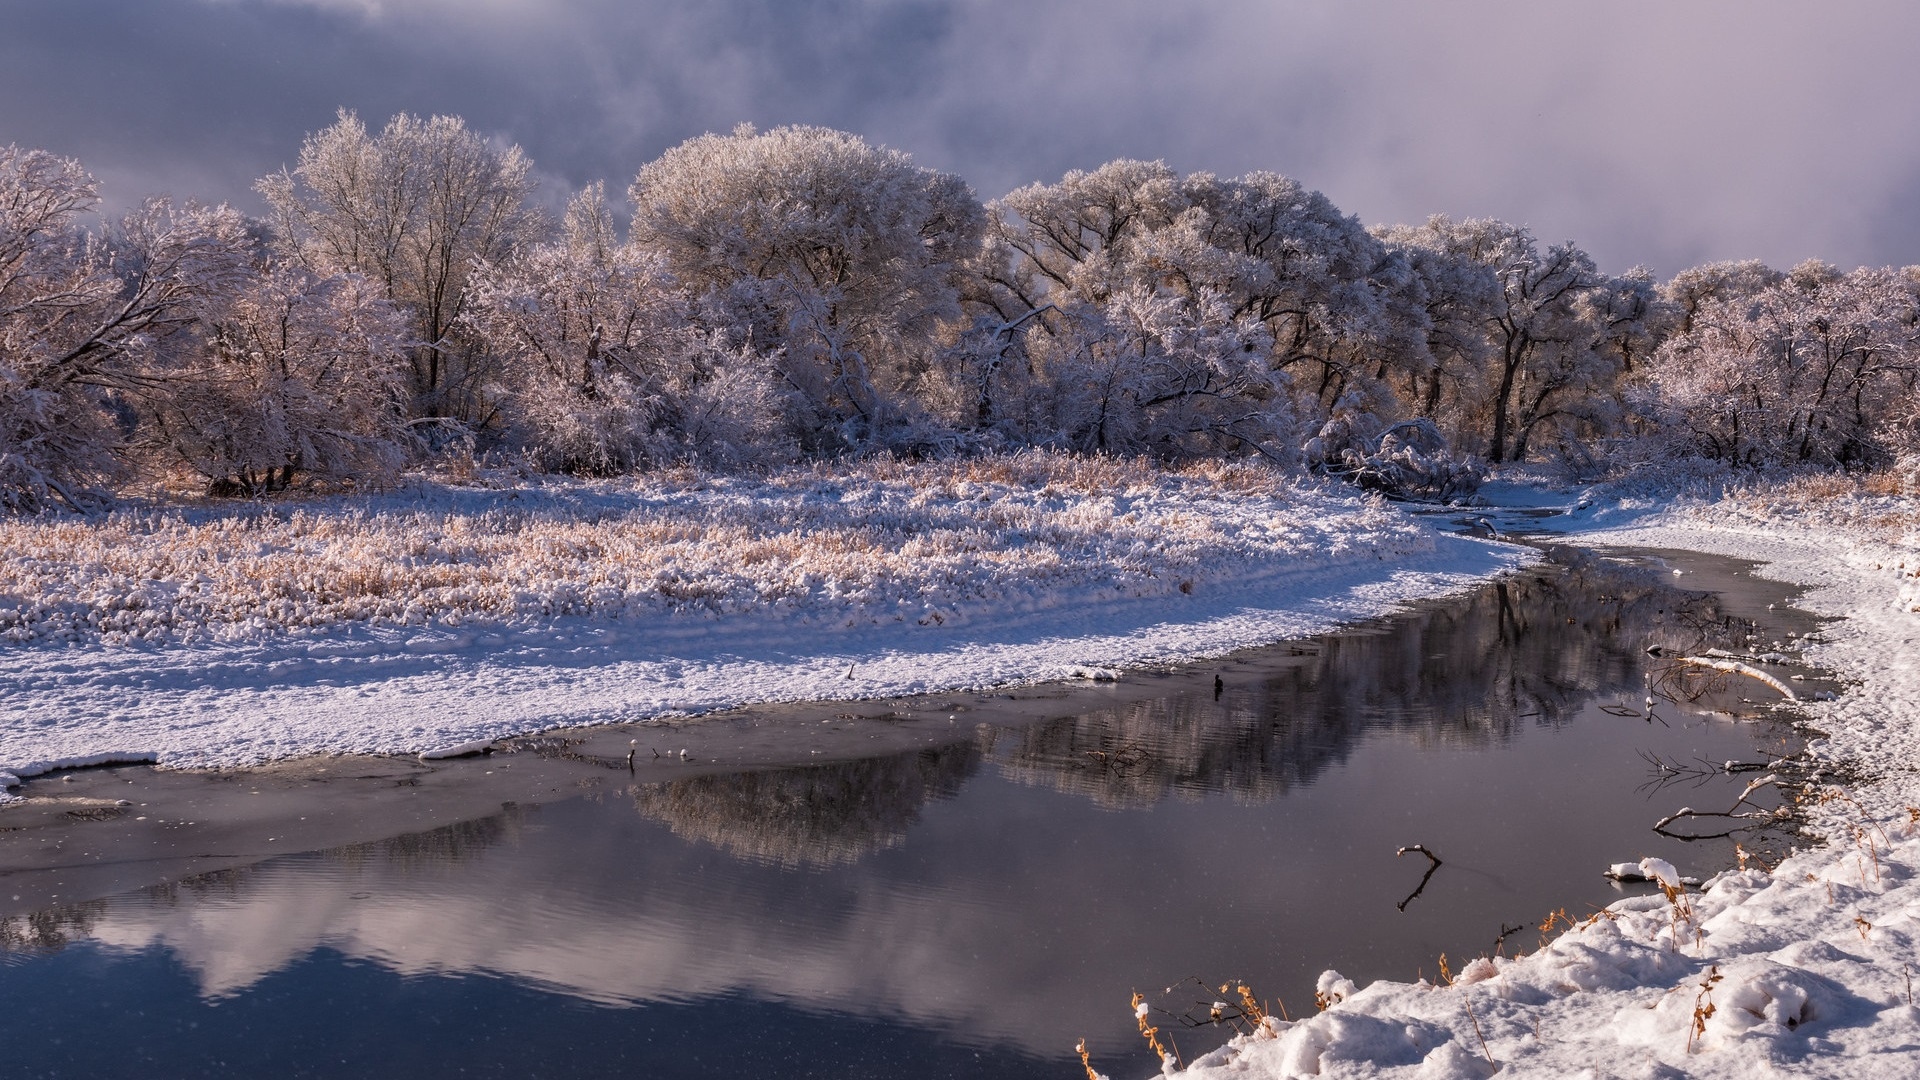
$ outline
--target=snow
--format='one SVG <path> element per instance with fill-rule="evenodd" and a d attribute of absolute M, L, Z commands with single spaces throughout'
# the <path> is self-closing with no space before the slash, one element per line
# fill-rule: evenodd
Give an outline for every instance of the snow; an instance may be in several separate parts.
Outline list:
<path fill-rule="evenodd" d="M 156 755 L 151 752 L 105 751 L 61 757 L 10 765 L 0 771 L 0 803 L 5 801 L 4 789 L 18 787 L 22 781 L 60 770 L 130 764 L 150 764 L 156 762 Z"/>
<path fill-rule="evenodd" d="M 1262 468 L 1165 474 L 1138 465 L 1033 454 L 957 464 L 865 465 L 848 475 L 798 469 L 756 480 L 688 476 L 620 482 L 519 482 L 493 490 L 424 483 L 379 499 L 77 519 L 15 519 L 0 525 L 13 559 L 0 573 L 0 621 L 18 644 L 0 647 L 0 768 L 13 772 L 102 753 L 143 753 L 165 766 L 238 766 L 317 753 L 465 753 L 505 736 L 565 726 L 689 714 L 760 702 L 871 698 L 1071 679 L 1113 680 L 1131 666 L 1182 661 L 1315 633 L 1460 589 L 1531 560 L 1527 550 L 1443 533 L 1375 497 L 1281 481 Z"/>
<path fill-rule="evenodd" d="M 1920 642 L 1920 499 L 1903 494 L 1805 482 L 1663 507 L 1627 492 L 1564 498 L 1558 517 L 1538 518 L 1549 492 L 1493 485 L 1501 528 L 1547 528 L 1589 543 L 1697 550 L 1759 560 L 1768 576 L 1808 585 L 1801 607 L 1843 619 L 1807 641 L 1806 660 L 1837 672 L 1851 688 L 1833 701 L 1802 704 L 1818 737 L 1808 752 L 1848 784 L 1817 790 L 1805 807 L 1824 844 L 1793 854 L 1770 872 L 1754 869 L 1719 874 L 1695 892 L 1662 859 L 1616 864 L 1610 873 L 1660 880 L 1667 892 L 1622 900 L 1523 956 L 1474 959 L 1449 985 L 1382 981 L 1356 991 L 1330 971 L 1320 985 L 1342 990 L 1324 1012 L 1292 1023 L 1278 1020 L 1189 1065 L 1180 1075 L 1191 1080 L 1317 1076 L 1439 1078 L 1520 1077 L 1883 1077 L 1920 1075 L 1920 1018 L 1910 981 L 1920 958 Z"/>

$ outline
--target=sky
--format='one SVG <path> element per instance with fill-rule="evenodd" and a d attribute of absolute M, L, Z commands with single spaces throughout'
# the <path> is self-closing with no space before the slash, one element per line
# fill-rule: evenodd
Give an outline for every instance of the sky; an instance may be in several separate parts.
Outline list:
<path fill-rule="evenodd" d="M 1576 240 L 1612 271 L 1644 264 L 1663 276 L 1709 259 L 1760 258 L 1781 267 L 1814 257 L 1845 265 L 1920 264 L 1920 5 L 1890 0 L 1617 0 L 1608 4 L 1523 0 L 698 0 L 0 0 L 0 140 L 80 158 L 114 206 L 156 191 L 260 209 L 252 181 L 296 160 L 301 139 L 349 108 L 375 127 L 397 112 L 450 113 L 533 156 L 548 203 L 595 179 L 623 192 L 638 168 L 684 138 L 737 126 L 829 125 L 908 152 L 921 164 L 963 175 L 983 199 L 1120 157 L 1158 158 L 1183 171 L 1278 171 L 1298 178 L 1368 224 L 1418 221 L 1433 213 L 1518 220 L 1546 241 Z"/>

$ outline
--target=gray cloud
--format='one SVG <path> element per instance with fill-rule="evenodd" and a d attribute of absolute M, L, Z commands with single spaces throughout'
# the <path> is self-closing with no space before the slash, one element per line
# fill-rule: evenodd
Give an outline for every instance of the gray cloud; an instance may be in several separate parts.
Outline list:
<path fill-rule="evenodd" d="M 29 0 L 10 11 L 0 45 L 0 138 L 79 155 L 123 203 L 150 189 L 251 202 L 251 179 L 291 160 L 302 137 L 348 106 L 375 124 L 395 111 L 450 112 L 521 144 L 559 185 L 604 178 L 621 190 L 638 166 L 685 137 L 738 124 L 819 123 L 855 131 L 965 176 L 986 196 L 1121 156 L 1163 157 L 1178 168 L 1295 174 L 1368 222 L 1417 220 L 1434 211 L 1524 220 L 1545 239 L 1577 238 L 1613 269 L 1646 262 L 1665 274 L 1708 258 L 1760 257 L 1781 265 L 1816 256 L 1846 264 L 1919 262 L 1920 78 L 1904 53 L 1920 33 L 1920 9 L 1885 1 L 1813 7 L 1781 0 L 1567 5 L 1475 0 L 1436 4 L 1286 0 L 1053 0 L 717 0 L 692 6 L 652 0 Z"/>

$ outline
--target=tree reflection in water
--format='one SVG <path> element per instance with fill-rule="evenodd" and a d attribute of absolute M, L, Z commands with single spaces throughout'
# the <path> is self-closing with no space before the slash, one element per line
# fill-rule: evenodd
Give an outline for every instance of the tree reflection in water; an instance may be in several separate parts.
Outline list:
<path fill-rule="evenodd" d="M 1253 658 L 1257 679 L 1238 679 L 1218 701 L 1202 691 L 1182 691 L 1020 727 L 981 726 L 973 742 L 932 751 L 815 766 L 696 778 L 640 788 L 634 802 L 642 814 L 668 824 L 676 834 L 746 858 L 793 866 L 841 865 L 901 842 L 928 801 L 952 796 L 985 760 L 1012 779 L 1089 797 L 1105 807 L 1144 807 L 1166 798 L 1224 793 L 1249 801 L 1268 800 L 1346 760 L 1364 738 L 1391 737 L 1422 746 L 1483 746 L 1510 741 L 1522 724 L 1559 725 L 1604 689 L 1644 681 L 1648 645 L 1683 652 L 1743 643 L 1751 623 L 1727 616 L 1714 594 L 1675 588 L 1659 571 L 1576 552 L 1556 552 L 1548 565 L 1481 589 L 1470 597 L 1381 620 L 1375 624 Z"/>
<path fill-rule="evenodd" d="M 1714 594 L 1674 588 L 1655 570 L 1574 552 L 1556 552 L 1548 565 L 1484 588 L 1468 598 L 1381 620 L 1377 625 L 1319 638 L 1297 658 L 1250 680 L 1237 680 L 1218 702 L 1199 694 L 1168 696 L 999 733 L 992 754 L 1005 772 L 1028 782 L 1087 795 L 1106 806 L 1144 806 L 1169 796 L 1225 793 L 1256 801 L 1274 797 L 1345 760 L 1363 737 L 1396 737 L 1421 745 L 1483 746 L 1508 741 L 1523 722 L 1552 726 L 1565 722 L 1604 688 L 1642 681 L 1649 645 L 1685 652 L 1742 642 L 1751 623 L 1726 616 Z"/>
<path fill-rule="evenodd" d="M 712 845 L 739 857 L 793 867 L 847 865 L 870 853 L 900 844 L 927 802 L 955 795 L 980 765 L 981 750 L 969 742 L 936 749 L 808 767 L 699 777 L 639 788 L 634 797 L 635 806 L 644 816 L 663 822 L 679 837 Z"/>

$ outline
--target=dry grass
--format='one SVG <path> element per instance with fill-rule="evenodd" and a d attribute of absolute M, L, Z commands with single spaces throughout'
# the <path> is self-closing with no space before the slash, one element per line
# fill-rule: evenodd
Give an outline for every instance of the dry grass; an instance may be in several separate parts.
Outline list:
<path fill-rule="evenodd" d="M 1697 1041 L 1706 1033 L 1708 1022 L 1718 1009 L 1711 999 L 1712 990 L 1724 977 L 1718 970 L 1718 965 L 1709 967 L 1698 989 L 1691 1017 L 1685 1052 L 1690 1055 L 1694 1052 Z"/>
<path fill-rule="evenodd" d="M 1791 517 L 1817 517 L 1822 523 L 1846 529 L 1856 538 L 1892 544 L 1903 543 L 1920 529 L 1920 491 L 1916 491 L 1912 477 L 1900 471 L 1890 470 L 1867 474 L 1831 473 L 1810 474 L 1729 492 L 1720 509 L 1768 521 Z"/>
<path fill-rule="evenodd" d="M 417 482 L 411 492 L 372 498 L 119 512 L 98 518 L 48 517 L 0 519 L 0 640 L 167 640 L 309 629 L 349 623 L 505 624 L 563 616 L 617 618 L 653 613 L 707 615 L 796 610 L 845 621 L 943 623 L 970 608 L 1075 589 L 1108 589 L 1107 595 L 1162 595 L 1297 560 L 1340 559 L 1422 549 L 1424 533 L 1384 506 L 1297 489 L 1263 469 L 1216 466 L 1186 474 L 1162 473 L 1141 462 L 1028 453 L 949 463 L 866 462 L 850 472 L 807 467 L 756 480 L 707 478 L 691 473 L 620 482 L 535 485 L 484 491 Z"/>

